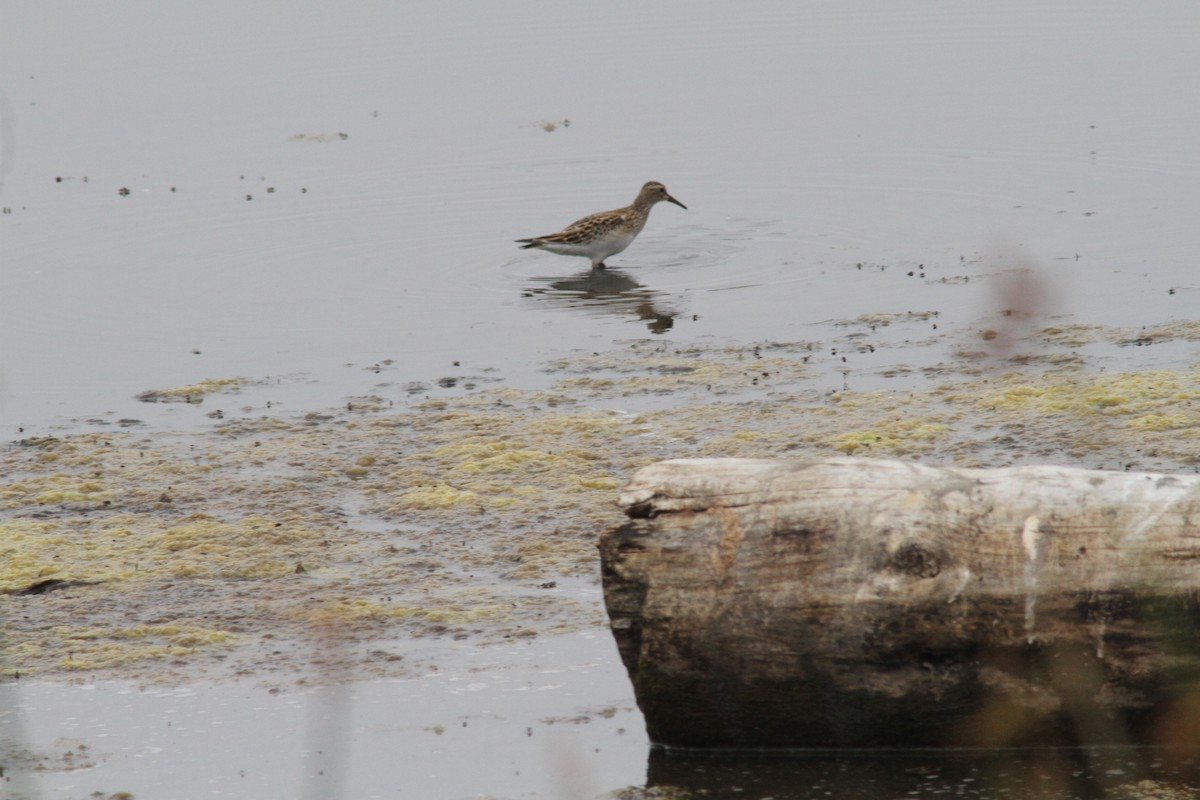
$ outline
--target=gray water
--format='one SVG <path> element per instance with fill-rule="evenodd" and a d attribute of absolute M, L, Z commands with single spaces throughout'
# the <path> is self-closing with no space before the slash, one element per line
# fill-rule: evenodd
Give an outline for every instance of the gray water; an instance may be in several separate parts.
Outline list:
<path fill-rule="evenodd" d="M 196 409 L 151 407 L 132 399 L 141 391 L 238 376 L 265 382 L 244 404 L 307 410 L 374 389 L 380 380 L 370 367 L 388 360 L 391 387 L 484 371 L 521 386 L 538 384 L 545 360 L 646 335 L 672 340 L 794 341 L 820 338 L 831 322 L 870 313 L 937 310 L 940 331 L 972 331 L 1002 309 L 994 276 L 1015 269 L 1036 269 L 1059 321 L 1139 326 L 1194 316 L 1197 151 L 1200 12 L 1191 4 L 1020 3 L 988 8 L 936 3 L 832 4 L 615 3 L 600 15 L 537 2 L 479 7 L 435 4 L 342 7 L 262 3 L 65 5 L 8 3 L 0 37 L 3 143 L 0 181 L 0 419 L 10 436 L 103 414 L 188 425 L 202 419 Z M 583 214 L 626 204 L 647 179 L 662 180 L 690 209 L 660 205 L 637 244 L 612 260 L 626 293 L 580 292 L 586 261 L 515 249 L 511 239 L 555 230 Z M 674 323 L 657 334 L 640 314 L 648 300 Z"/>
<path fill-rule="evenodd" d="M 460 653 L 427 675 L 407 680 L 365 681 L 345 685 L 214 683 L 162 687 L 116 683 L 82 685 L 12 684 L 1 686 L 0 749 L 11 795 L 0 790 L 0 797 L 85 798 L 125 791 L 137 798 L 336 798 L 590 797 L 618 783 L 642 783 L 646 770 L 647 742 L 623 674 L 609 668 L 611 639 L 604 632 L 528 641 L 498 656 L 494 650 Z"/>

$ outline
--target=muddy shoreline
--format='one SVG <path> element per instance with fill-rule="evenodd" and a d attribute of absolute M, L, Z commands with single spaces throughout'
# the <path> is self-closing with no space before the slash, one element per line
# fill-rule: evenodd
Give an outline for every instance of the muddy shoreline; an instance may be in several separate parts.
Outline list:
<path fill-rule="evenodd" d="M 1171 370 L 1113 369 L 1116 360 L 1133 367 L 1138 348 L 1120 345 L 1127 332 L 1082 326 L 1035 330 L 1011 352 L 990 351 L 986 334 L 901 391 L 815 391 L 810 360 L 829 346 L 803 342 L 708 345 L 636 340 L 602 353 L 577 354 L 546 366 L 556 383 L 546 391 L 493 386 L 455 397 L 398 404 L 378 396 L 300 415 L 254 414 L 187 432 L 118 427 L 8 442 L 0 451 L 1 612 L 5 617 L 4 679 L 169 681 L 246 677 L 264 680 L 341 680 L 422 674 L 464 642 L 486 644 L 606 626 L 596 575 L 596 535 L 620 520 L 614 494 L 635 469 L 658 459 L 686 456 L 813 457 L 847 452 L 975 467 L 1045 462 L 1101 468 L 1192 472 L 1198 467 L 1200 372 L 1194 365 Z M 1140 344 L 1196 340 L 1196 324 L 1142 333 Z M 1104 358 L 1084 356 L 1084 344 L 1113 343 Z M 207 381 L 213 393 L 236 392 L 237 380 Z"/>

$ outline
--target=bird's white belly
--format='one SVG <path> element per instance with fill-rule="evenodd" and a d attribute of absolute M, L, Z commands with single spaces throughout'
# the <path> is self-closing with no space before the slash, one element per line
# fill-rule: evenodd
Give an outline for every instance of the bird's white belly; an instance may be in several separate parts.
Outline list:
<path fill-rule="evenodd" d="M 601 261 L 626 249 L 634 239 L 636 235 L 611 235 L 588 242 L 569 243 L 555 242 L 543 242 L 540 248 L 556 254 L 587 257 L 597 261 Z"/>

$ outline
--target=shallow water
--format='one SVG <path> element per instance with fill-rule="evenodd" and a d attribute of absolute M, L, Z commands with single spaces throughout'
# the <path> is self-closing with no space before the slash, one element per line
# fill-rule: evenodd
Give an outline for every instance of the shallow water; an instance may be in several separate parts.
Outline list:
<path fill-rule="evenodd" d="M 717 3 L 610 4 L 602 16 L 537 2 L 490 7 L 444 5 L 346 8 L 222 2 L 183 7 L 133 1 L 104 6 L 10 3 L 0 35 L 0 422 L 9 438 L 140 420 L 160 429 L 206 427 L 215 404 L 139 403 L 137 393 L 239 375 L 251 382 L 220 403 L 224 417 L 301 414 L 374 393 L 393 403 L 501 384 L 534 388 L 554 381 L 546 367 L 642 338 L 675 343 L 813 342 L 811 366 L 797 390 L 906 388 L 941 377 L 935 365 L 990 330 L 1021 335 L 1045 325 L 1100 324 L 1131 329 L 1196 318 L 1195 240 L 1197 155 L 1200 12 L 1194 5 L 1009 4 L 993 9 L 931 3 L 737 6 Z M 660 206 L 635 244 L 596 276 L 579 260 L 517 250 L 511 240 L 556 229 L 585 213 L 626 204 L 646 179 L 662 180 L 690 209 Z M 447 785 L 443 795 L 579 796 L 554 784 L 543 756 L 507 749 L 508 735 L 469 741 L 492 756 L 491 781 Z M 239 797 L 244 780 L 295 782 L 304 744 L 293 729 L 255 775 L 213 787 L 163 750 L 151 775 L 177 789 L 179 777 Z M 1151 347 L 1081 344 L 1102 367 L 1190 367 L 1197 352 L 1187 338 Z M 647 753 L 632 722 L 619 744 L 602 748 L 588 792 L 643 782 Z M 430 756 L 420 749 L 379 757 L 387 771 L 353 758 L 394 741 L 383 735 L 356 740 L 348 786 L 386 789 Z M 154 709 L 166 695 L 97 686 L 95 714 L 106 725 L 123 716 L 121 702 Z M 52 772 L 33 787 L 48 797 L 83 796 L 76 772 Z M 242 706 L 176 701 L 196 726 L 223 707 L 230 731 Z M 36 745 L 75 733 L 44 726 L 59 716 L 30 714 L 24 726 Z M 115 758 L 95 768 L 106 789 L 136 791 Z M 561 710 L 632 701 L 626 693 L 551 702 Z M 296 712 L 291 694 L 263 701 L 274 721 Z M 624 680 L 610 652 L 603 680 Z M 563 669 L 592 662 L 572 652 Z"/>
<path fill-rule="evenodd" d="M 941 5 L 734 8 L 719 4 L 618 5 L 598 19 L 537 2 L 513 9 L 374 8 L 349 12 L 310 5 L 300 14 L 267 4 L 168 8 L 132 1 L 105 10 L 18 4 L 0 34 L 6 103 L 3 177 L 0 408 L 10 435 L 92 415 L 201 423 L 195 409 L 151 407 L 131 399 L 140 391 L 235 375 L 268 382 L 242 399 L 254 410 L 303 410 L 374 390 L 397 397 L 401 385 L 490 370 L 521 386 L 538 382 L 545 359 L 631 337 L 756 341 L 830 338 L 829 322 L 869 313 L 937 310 L 942 334 L 985 328 L 1006 305 L 994 277 L 1014 268 L 1035 268 L 1047 317 L 1136 327 L 1193 315 L 1196 286 L 1191 268 L 1200 111 L 1190 97 L 1200 12 L 1181 2 L 1142 12 L 1084 3 L 953 10 Z M 636 245 L 612 260 L 620 274 L 589 293 L 584 261 L 517 250 L 510 240 L 559 227 L 584 213 L 625 204 L 647 178 L 662 179 L 690 208 L 658 207 Z M 868 377 L 877 363 L 849 364 Z M 583 23 L 588 37 L 563 35 Z M 386 375 L 368 368 L 390 358 Z M 840 362 L 824 379 L 840 380 Z"/>
<path fill-rule="evenodd" d="M 6 710 L 0 717 L 0 736 L 11 797 L 82 798 L 125 791 L 136 797 L 447 798 L 483 796 L 590 797 L 618 782 L 641 784 L 645 779 L 647 742 L 623 676 L 607 667 L 613 645 L 606 631 L 523 643 L 500 655 L 472 650 L 416 679 L 314 686 L 296 685 L 270 688 L 245 682 L 163 687 L 110 684 L 10 684 L 0 688 Z"/>

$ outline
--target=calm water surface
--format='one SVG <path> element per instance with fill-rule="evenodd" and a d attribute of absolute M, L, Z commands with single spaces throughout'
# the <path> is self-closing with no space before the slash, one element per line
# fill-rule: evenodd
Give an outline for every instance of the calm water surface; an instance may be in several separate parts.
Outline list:
<path fill-rule="evenodd" d="M 814 358 L 812 388 L 903 388 L 916 377 L 882 378 L 884 368 L 937 360 L 1004 310 L 1003 282 L 1017 270 L 1031 270 L 1055 321 L 1139 327 L 1198 316 L 1195 251 L 1200 179 L 1199 8 L 1193 4 L 1018 3 L 986 8 L 940 3 L 612 3 L 600 15 L 553 3 L 368 5 L 122 2 L 94 5 L 8 2 L 0 39 L 0 429 L 10 438 L 134 418 L 173 428 L 207 425 L 203 407 L 139 404 L 136 393 L 234 375 L 263 382 L 238 396 L 239 414 L 302 413 L 372 391 L 400 403 L 413 383 L 436 395 L 442 377 L 482 373 L 519 387 L 547 384 L 546 361 L 647 336 L 675 342 L 834 341 L 840 321 L 866 314 L 935 311 L 941 344 L 907 348 L 934 331 L 928 319 L 893 327 L 888 355 Z M 343 784 L 354 797 L 578 797 L 644 782 L 746 788 L 741 797 L 1096 796 L 1121 775 L 1168 770 L 1135 753 L 1003 773 L 878 759 L 783 768 L 789 795 L 763 766 L 722 768 L 650 755 L 633 711 L 574 727 L 603 738 L 563 752 L 521 750 L 531 715 L 510 704 L 494 713 L 514 726 L 464 740 L 458 756 L 412 780 L 450 737 L 367 717 L 349 749 L 379 758 L 348 758 Z M 252 797 L 305 776 L 297 700 L 262 699 L 270 723 L 288 731 L 258 773 L 214 782 L 176 769 L 220 761 L 215 737 L 189 739 L 186 759 L 122 733 L 90 769 L 38 778 L 28 791 L 58 799 L 132 787 L 124 764 L 160 764 L 156 776 L 174 797 Z M 599 277 L 583 261 L 517 250 L 511 239 L 552 231 L 585 213 L 626 204 L 645 180 L 662 180 L 690 210 L 660 205 L 642 236 Z M 30 689 L 24 730 L 38 747 L 81 735 L 61 710 L 37 712 L 50 695 Z M 117 701 L 167 720 L 159 698 L 64 693 L 111 727 Z M 179 699 L 175 718 L 235 730 L 243 709 Z M 1192 346 L 1138 349 L 1136 365 L 1189 366 L 1197 354 Z M 631 701 L 626 683 L 614 694 L 565 698 L 547 716 Z M 394 684 L 385 691 L 401 705 L 422 693 Z M 1045 794 L 1020 793 L 1031 774 L 1044 774 Z M 623 679 L 613 652 L 604 652 L 601 673 Z M 1128 352 L 1111 354 L 1116 367 L 1134 364 Z M 570 652 L 561 668 L 593 662 Z"/>
<path fill-rule="evenodd" d="M 1137 326 L 1195 316 L 1194 254 L 1200 111 L 1190 91 L 1200 77 L 1200 10 L 1182 1 L 1137 9 L 1085 2 L 975 9 L 936 3 L 730 6 L 716 3 L 615 4 L 605 15 L 581 14 L 550 3 L 473 8 L 411 3 L 389 9 L 223 3 L 188 6 L 125 2 L 99 8 L 20 2 L 8 5 L 0 42 L 4 118 L 0 197 L 0 419 L 10 436 L 100 414 L 196 425 L 200 410 L 150 407 L 132 399 L 140 391 L 235 375 L 267 382 L 239 399 L 256 415 L 266 406 L 302 411 L 371 390 L 397 397 L 403 384 L 492 369 L 515 385 L 537 385 L 546 359 L 647 335 L 675 341 L 826 340 L 830 322 L 866 314 L 937 310 L 942 334 L 971 334 L 1003 307 L 994 277 L 1014 268 L 1036 268 L 1059 320 Z M 643 235 L 593 287 L 584 261 L 515 249 L 511 239 L 556 229 L 585 213 L 623 205 L 650 178 L 663 181 L 690 208 L 658 207 Z M 864 388 L 887 363 L 867 360 L 848 366 Z M 818 388 L 838 388 L 841 363 L 813 377 Z M 366 368 L 390 358 L 385 384 Z M 888 355 L 888 359 L 937 359 L 937 352 Z"/>

